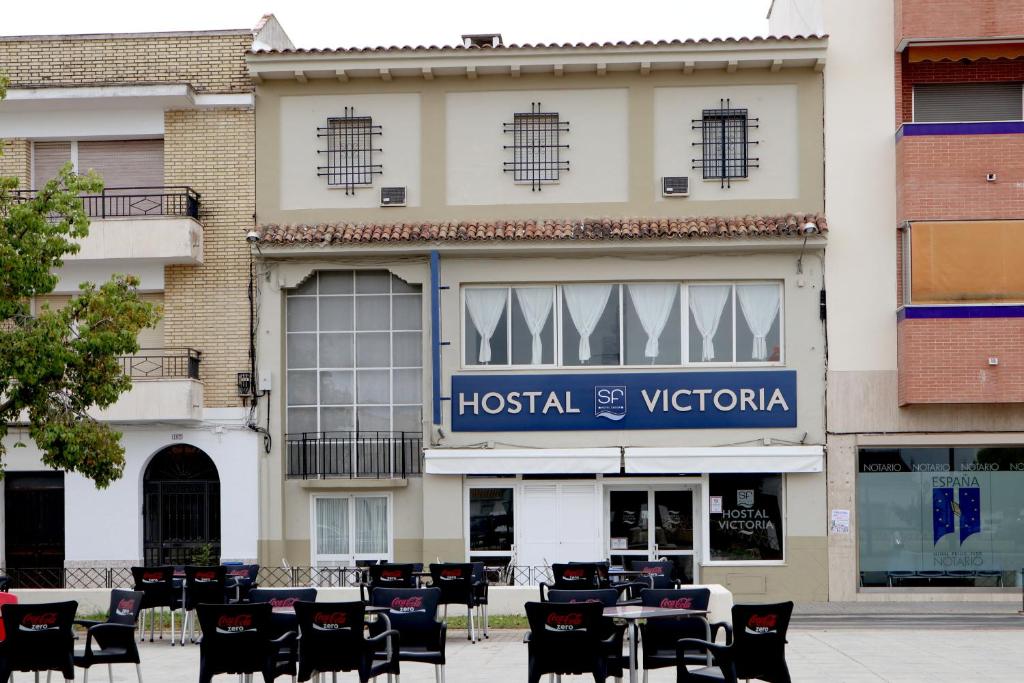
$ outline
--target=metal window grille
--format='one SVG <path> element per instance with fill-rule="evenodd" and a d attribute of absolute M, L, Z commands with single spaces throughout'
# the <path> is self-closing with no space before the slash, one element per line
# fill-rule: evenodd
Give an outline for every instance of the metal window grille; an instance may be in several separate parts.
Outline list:
<path fill-rule="evenodd" d="M 701 141 L 692 144 L 702 148 L 701 158 L 693 160 L 692 168 L 702 170 L 704 179 L 720 179 L 722 188 L 731 187 L 731 179 L 748 177 L 749 169 L 758 167 L 759 158 L 750 156 L 750 147 L 759 143 L 750 139 L 749 130 L 758 127 L 758 119 L 749 117 L 747 109 L 731 108 L 729 99 L 722 99 L 718 109 L 707 109 L 703 110 L 701 119 L 692 120 L 692 129 L 701 131 Z"/>
<path fill-rule="evenodd" d="M 323 155 L 326 163 L 317 167 L 317 174 L 326 178 L 329 186 L 344 187 L 346 195 L 352 195 L 356 192 L 354 188 L 372 186 L 373 176 L 382 174 L 382 165 L 373 163 L 373 152 L 381 152 L 381 148 L 374 148 L 372 142 L 373 136 L 382 134 L 382 126 L 374 125 L 370 116 L 356 116 L 352 107 L 345 107 L 344 116 L 328 118 L 326 127 L 317 127 L 317 137 L 326 140 L 326 148 L 317 151 Z"/>
<path fill-rule="evenodd" d="M 569 170 L 569 161 L 561 158 L 561 150 L 568 149 L 569 145 L 561 143 L 560 134 L 569 132 L 569 122 L 560 120 L 558 113 L 542 112 L 541 102 L 533 102 L 529 113 L 515 113 L 512 122 L 503 124 L 505 133 L 511 133 L 513 137 L 513 144 L 503 146 L 507 150 L 512 150 L 512 160 L 504 162 L 504 171 L 513 173 L 514 181 L 518 183 L 529 183 L 532 191 L 540 191 L 543 185 L 557 183 L 561 172 Z"/>

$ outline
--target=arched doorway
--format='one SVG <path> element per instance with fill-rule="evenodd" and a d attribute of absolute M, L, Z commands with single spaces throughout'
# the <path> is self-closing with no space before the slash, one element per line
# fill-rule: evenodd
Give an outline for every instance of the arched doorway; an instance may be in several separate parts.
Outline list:
<path fill-rule="evenodd" d="M 184 444 L 166 447 L 154 456 L 146 469 L 143 482 L 144 498 L 144 564 L 149 565 L 192 564 L 208 545 L 213 560 L 220 557 L 220 480 L 215 466 L 208 454 L 193 446 Z"/>

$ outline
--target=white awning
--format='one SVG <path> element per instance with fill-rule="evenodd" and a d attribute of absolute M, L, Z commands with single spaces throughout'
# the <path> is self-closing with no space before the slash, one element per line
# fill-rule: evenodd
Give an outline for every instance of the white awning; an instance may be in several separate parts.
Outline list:
<path fill-rule="evenodd" d="M 426 474 L 463 474 L 486 475 L 511 474 L 616 474 L 620 472 L 621 452 L 619 448 L 537 449 L 497 449 L 477 448 L 463 449 L 454 448 L 450 449 L 425 449 Z"/>
<path fill-rule="evenodd" d="M 824 448 L 820 445 L 807 446 L 719 447 L 631 447 L 625 449 L 625 473 L 630 474 L 713 473 L 803 473 L 824 471 Z"/>

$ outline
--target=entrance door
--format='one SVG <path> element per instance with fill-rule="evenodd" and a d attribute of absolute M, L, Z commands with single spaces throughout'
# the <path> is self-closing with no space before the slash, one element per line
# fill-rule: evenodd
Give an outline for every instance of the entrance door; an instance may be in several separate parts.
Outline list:
<path fill-rule="evenodd" d="M 210 561 L 217 562 L 220 556 L 220 484 L 216 467 L 208 455 L 201 450 L 189 445 L 179 445 L 165 448 L 152 459 L 144 475 L 144 563 L 148 565 L 187 564 L 198 563 L 208 551 Z"/>
<path fill-rule="evenodd" d="M 5 504 L 6 566 L 16 588 L 60 588 L 63 584 L 63 571 L 65 555 L 64 520 L 64 481 L 62 472 L 10 472 L 5 475 Z"/>
<path fill-rule="evenodd" d="M 598 521 L 597 488 L 595 483 L 538 483 L 523 483 L 521 503 L 516 506 L 522 522 L 517 524 L 516 533 L 518 539 L 516 548 L 517 564 L 535 567 L 571 561 L 591 561 L 601 557 Z"/>
<path fill-rule="evenodd" d="M 620 564 L 628 568 L 630 561 L 666 559 L 675 563 L 677 577 L 691 584 L 695 579 L 695 529 L 694 492 L 692 488 L 648 488 L 644 489 L 610 489 L 607 496 L 608 554 L 614 564 Z"/>

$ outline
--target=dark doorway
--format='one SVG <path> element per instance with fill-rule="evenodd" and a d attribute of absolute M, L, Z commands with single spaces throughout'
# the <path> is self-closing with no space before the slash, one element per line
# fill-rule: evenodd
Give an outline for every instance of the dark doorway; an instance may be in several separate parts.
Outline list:
<path fill-rule="evenodd" d="M 56 588 L 62 585 L 65 554 L 64 497 L 64 476 L 62 472 L 8 472 L 5 476 L 5 509 L 6 565 L 13 586 L 29 588 Z"/>
<path fill-rule="evenodd" d="M 216 468 L 210 457 L 200 449 L 189 445 L 176 445 L 165 448 L 153 457 L 144 474 L 144 563 L 148 565 L 178 565 L 195 563 L 208 545 L 211 560 L 217 562 L 220 555 L 220 483 Z"/>

